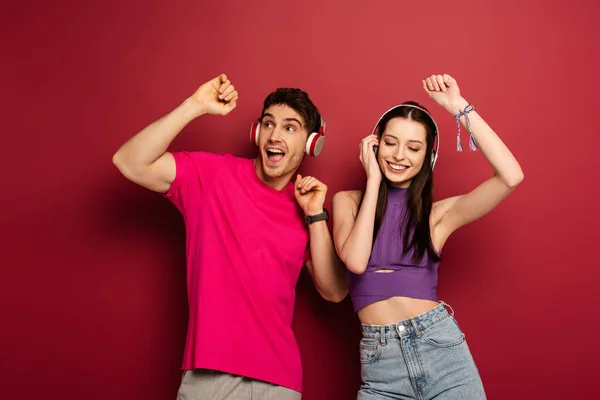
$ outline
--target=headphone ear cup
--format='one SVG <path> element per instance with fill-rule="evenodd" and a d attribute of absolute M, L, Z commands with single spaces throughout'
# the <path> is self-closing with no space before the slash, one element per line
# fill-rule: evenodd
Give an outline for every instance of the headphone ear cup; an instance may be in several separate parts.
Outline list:
<path fill-rule="evenodd" d="M 309 136 L 306 144 L 305 153 L 311 156 L 318 157 L 318 156 L 322 150 L 324 143 L 324 135 L 320 133 L 314 132 Z"/>
<path fill-rule="evenodd" d="M 250 137 L 251 143 L 255 144 L 254 145 L 258 146 L 259 139 L 260 123 L 256 122 L 251 125 L 250 133 Z"/>

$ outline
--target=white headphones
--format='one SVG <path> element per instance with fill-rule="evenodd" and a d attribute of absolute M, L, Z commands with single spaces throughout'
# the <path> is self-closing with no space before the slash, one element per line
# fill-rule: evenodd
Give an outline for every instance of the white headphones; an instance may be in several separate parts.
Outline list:
<path fill-rule="evenodd" d="M 432 152 L 431 161 L 431 165 L 432 169 L 433 169 L 437 160 L 439 152 L 439 133 L 437 125 L 431 114 L 426 110 L 421 107 L 415 105 L 402 103 L 393 107 L 388 110 L 380 117 L 375 126 L 372 132 L 373 135 L 378 135 L 377 129 L 380 122 L 387 114 L 396 109 L 402 107 L 411 107 L 419 110 L 423 112 L 428 115 L 433 123 L 435 128 L 434 137 L 434 148 Z"/>
<path fill-rule="evenodd" d="M 305 153 L 308 155 L 316 157 L 319 155 L 322 150 L 324 143 L 326 124 L 322 117 L 319 115 L 320 124 L 318 132 L 312 132 L 309 136 L 306 144 Z M 258 146 L 260 129 L 261 124 L 259 120 L 251 125 L 250 134 L 250 139 L 252 143 Z"/>

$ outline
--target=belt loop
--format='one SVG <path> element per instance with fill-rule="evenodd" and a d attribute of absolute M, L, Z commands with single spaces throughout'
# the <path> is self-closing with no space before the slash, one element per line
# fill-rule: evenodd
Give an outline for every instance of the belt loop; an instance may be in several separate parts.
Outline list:
<path fill-rule="evenodd" d="M 446 307 L 450 309 L 450 315 L 453 316 L 454 316 L 454 311 L 452 307 L 447 303 L 443 301 L 441 303 Z"/>
<path fill-rule="evenodd" d="M 414 332 L 416 336 L 421 336 L 421 333 L 418 327 L 414 318 L 409 320 L 413 328 Z"/>
<path fill-rule="evenodd" d="M 385 327 L 383 324 L 381 327 L 380 325 L 380 344 L 385 346 L 386 344 Z"/>

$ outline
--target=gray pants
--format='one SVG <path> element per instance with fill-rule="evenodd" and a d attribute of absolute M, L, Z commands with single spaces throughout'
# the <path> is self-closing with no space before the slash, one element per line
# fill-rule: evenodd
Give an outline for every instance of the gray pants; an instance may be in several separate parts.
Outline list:
<path fill-rule="evenodd" d="M 197 370 L 188 370 L 183 372 L 182 381 L 177 396 L 177 400 L 297 400 L 301 399 L 301 394 L 293 390 L 262 381 L 250 379 L 245 377 L 233 375 L 216 371 L 196 369 Z"/>

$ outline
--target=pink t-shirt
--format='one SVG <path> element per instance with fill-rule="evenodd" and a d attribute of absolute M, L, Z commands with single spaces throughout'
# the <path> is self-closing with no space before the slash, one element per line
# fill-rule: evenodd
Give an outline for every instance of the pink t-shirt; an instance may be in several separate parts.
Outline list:
<path fill-rule="evenodd" d="M 172 152 L 176 162 L 176 177 L 166 195 L 180 210 L 185 220 L 186 232 L 188 300 L 190 316 L 182 369 L 205 368 L 265 381 L 302 392 L 302 368 L 298 347 L 291 327 L 295 300 L 295 287 L 306 253 L 308 234 L 302 211 L 295 200 L 293 182 L 280 192 L 264 184 L 257 175 L 251 160 L 230 155 L 201 152 Z"/>

